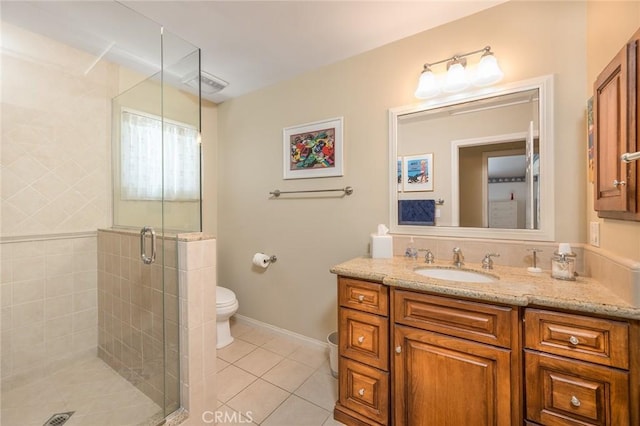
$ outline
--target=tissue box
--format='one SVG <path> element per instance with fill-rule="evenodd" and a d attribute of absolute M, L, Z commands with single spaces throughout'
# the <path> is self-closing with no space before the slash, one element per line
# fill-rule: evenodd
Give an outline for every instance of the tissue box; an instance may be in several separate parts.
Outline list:
<path fill-rule="evenodd" d="M 371 258 L 393 258 L 393 245 L 392 236 L 388 235 L 379 235 L 371 234 Z"/>

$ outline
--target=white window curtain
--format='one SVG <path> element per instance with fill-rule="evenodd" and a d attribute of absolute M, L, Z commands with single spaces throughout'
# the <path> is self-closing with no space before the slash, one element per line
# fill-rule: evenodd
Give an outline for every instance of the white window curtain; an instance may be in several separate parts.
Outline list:
<path fill-rule="evenodd" d="M 164 171 L 163 167 L 162 142 L 163 123 L 160 118 L 123 110 L 121 126 L 121 195 L 124 200 L 160 200 L 185 201 L 198 200 L 200 195 L 199 157 L 198 130 L 185 125 L 164 121 Z"/>

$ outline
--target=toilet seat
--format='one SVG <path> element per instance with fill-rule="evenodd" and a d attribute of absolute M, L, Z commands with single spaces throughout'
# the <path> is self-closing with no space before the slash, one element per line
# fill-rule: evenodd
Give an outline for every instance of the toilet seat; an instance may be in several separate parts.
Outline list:
<path fill-rule="evenodd" d="M 216 308 L 220 308 L 230 306 L 236 303 L 236 298 L 234 292 L 226 288 L 217 286 L 216 289 Z"/>

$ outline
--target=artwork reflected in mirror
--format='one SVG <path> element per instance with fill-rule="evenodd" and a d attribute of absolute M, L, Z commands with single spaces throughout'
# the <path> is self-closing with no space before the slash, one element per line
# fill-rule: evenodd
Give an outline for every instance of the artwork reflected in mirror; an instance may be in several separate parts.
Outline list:
<path fill-rule="evenodd" d="M 402 170 L 404 171 L 403 180 L 403 191 L 407 192 L 420 191 L 433 191 L 433 154 L 422 154 L 418 155 L 407 156 L 403 157 L 403 163 Z"/>

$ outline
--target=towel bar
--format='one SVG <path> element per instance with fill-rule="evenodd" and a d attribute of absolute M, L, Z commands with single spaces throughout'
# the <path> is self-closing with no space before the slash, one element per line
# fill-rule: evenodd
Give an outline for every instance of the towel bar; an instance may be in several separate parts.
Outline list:
<path fill-rule="evenodd" d="M 309 190 L 287 191 L 281 191 L 277 189 L 268 194 L 272 195 L 277 198 L 282 194 L 307 193 L 328 192 L 336 192 L 338 191 L 343 192 L 347 195 L 351 195 L 353 192 L 353 187 L 348 186 L 344 188 L 332 189 Z"/>

